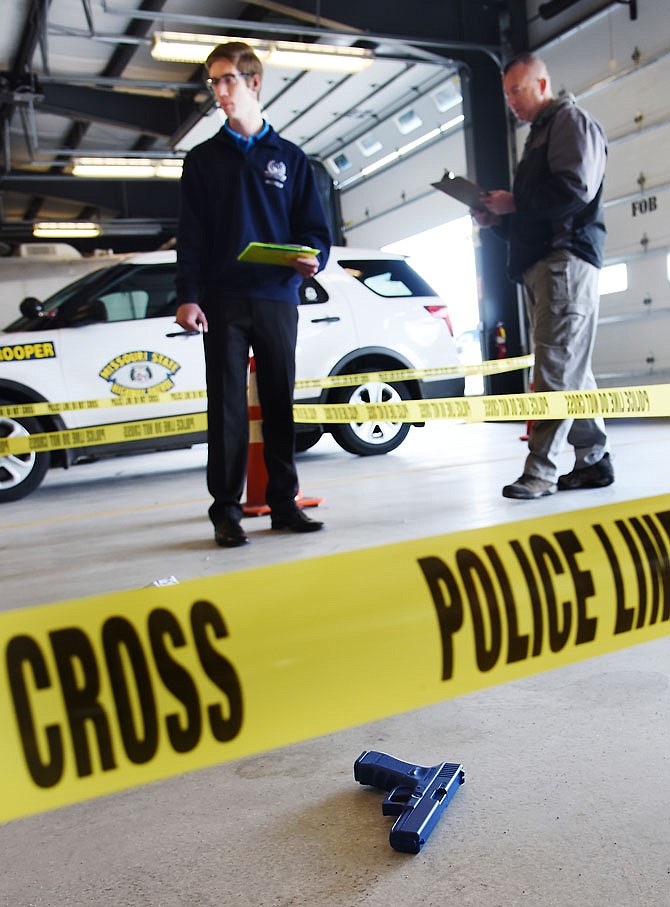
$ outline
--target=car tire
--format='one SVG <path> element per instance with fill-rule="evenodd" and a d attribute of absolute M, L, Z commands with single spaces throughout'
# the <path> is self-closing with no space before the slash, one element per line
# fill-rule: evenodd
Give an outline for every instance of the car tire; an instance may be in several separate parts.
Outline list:
<path fill-rule="evenodd" d="M 314 430 L 297 432 L 296 435 L 294 448 L 296 453 L 301 453 L 310 449 L 316 445 L 323 435 L 323 429 L 319 426 L 312 429 Z"/>
<path fill-rule="evenodd" d="M 395 422 L 356 423 L 334 424 L 331 430 L 334 440 L 347 452 L 362 456 L 378 455 L 385 454 L 395 449 L 404 441 L 411 427 L 409 423 Z M 376 381 L 353 387 L 336 388 L 331 397 L 332 402 L 350 404 L 395 402 L 411 399 L 411 395 L 404 384 L 391 384 Z"/>
<path fill-rule="evenodd" d="M 8 454 L 0 455 L 0 503 L 10 502 L 22 499 L 36 489 L 44 478 L 50 466 L 51 456 L 49 452 L 31 452 L 24 454 Z M 40 422 L 33 418 L 16 418 L 0 415 L 0 439 L 9 439 L 41 433 L 42 429 Z M 0 406 L 11 406 L 11 401 L 0 400 Z"/>

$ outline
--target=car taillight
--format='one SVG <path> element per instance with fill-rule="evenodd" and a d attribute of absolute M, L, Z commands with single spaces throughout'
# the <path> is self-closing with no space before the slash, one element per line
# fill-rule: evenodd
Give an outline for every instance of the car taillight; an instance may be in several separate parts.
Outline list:
<path fill-rule="evenodd" d="M 444 321 L 452 337 L 453 335 L 453 329 L 447 306 L 443 305 L 429 305 L 424 307 L 430 314 Z"/>

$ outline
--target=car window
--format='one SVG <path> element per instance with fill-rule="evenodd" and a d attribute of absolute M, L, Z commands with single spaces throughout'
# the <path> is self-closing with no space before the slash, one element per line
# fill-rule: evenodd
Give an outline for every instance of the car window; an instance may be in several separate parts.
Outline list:
<path fill-rule="evenodd" d="M 424 297 L 428 296 L 433 297 L 437 294 L 416 271 L 414 271 L 406 261 L 399 259 L 381 259 L 361 260 L 341 259 L 337 261 L 344 270 L 378 296 L 390 298 L 413 296 Z"/>
<path fill-rule="evenodd" d="M 59 328 L 100 321 L 116 322 L 174 315 L 176 308 L 175 276 L 177 271 L 175 262 L 156 265 L 121 264 L 94 271 L 63 288 L 43 302 L 41 317 L 30 318 L 22 316 L 5 328 L 6 332 L 55 330 Z"/>
<path fill-rule="evenodd" d="M 101 276 L 106 277 L 111 269 L 105 267 L 88 273 L 77 280 L 67 285 L 43 301 L 44 318 L 32 319 L 22 315 L 3 329 L 7 333 L 23 331 L 38 330 L 42 331 L 60 326 L 55 316 L 59 307 L 74 298 L 83 299 L 95 295 L 95 287 L 101 283 Z M 115 270 L 119 269 L 124 266 L 116 266 Z"/>
<path fill-rule="evenodd" d="M 110 288 L 99 294 L 99 298 L 104 304 L 107 314 L 107 322 L 133 320 L 173 315 L 175 311 L 175 268 L 171 265 L 152 266 L 139 267 L 121 278 Z"/>
<path fill-rule="evenodd" d="M 391 272 L 388 271 L 381 274 L 371 276 L 363 281 L 366 286 L 378 295 L 390 297 L 405 296 L 411 296 L 412 292 L 405 282 L 401 280 L 394 280 Z"/>
<path fill-rule="evenodd" d="M 314 278 L 307 278 L 302 283 L 300 289 L 300 304 L 305 305 L 318 304 L 327 302 L 329 298 L 328 294 L 321 284 L 317 282 Z"/>

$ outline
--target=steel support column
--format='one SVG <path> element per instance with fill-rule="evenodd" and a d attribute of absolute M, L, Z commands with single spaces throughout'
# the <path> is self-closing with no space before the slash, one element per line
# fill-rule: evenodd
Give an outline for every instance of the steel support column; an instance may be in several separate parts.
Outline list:
<path fill-rule="evenodd" d="M 510 188 L 509 121 L 503 92 L 499 65 L 490 55 L 470 50 L 459 55 L 468 69 L 462 72 L 463 99 L 466 122 L 466 153 L 469 172 L 483 188 Z M 506 355 L 513 358 L 527 352 L 523 344 L 525 332 L 522 330 L 518 288 L 507 276 L 507 245 L 489 229 L 479 230 L 478 271 L 480 278 L 480 315 L 483 328 L 484 359 L 495 358 L 498 352 L 495 341 L 497 323 L 502 322 L 506 333 Z M 526 390 L 524 372 L 510 372 L 484 378 L 485 392 L 493 394 L 518 393 Z"/>

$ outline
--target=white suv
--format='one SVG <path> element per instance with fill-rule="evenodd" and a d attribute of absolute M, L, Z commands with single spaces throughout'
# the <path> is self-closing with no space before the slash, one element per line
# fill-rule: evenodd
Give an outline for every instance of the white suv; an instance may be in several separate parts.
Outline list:
<path fill-rule="evenodd" d="M 174 321 L 176 253 L 168 251 L 138 254 L 116 265 L 89 273 L 41 303 L 32 297 L 21 302 L 21 317 L 0 333 L 0 406 L 41 401 L 60 402 L 107 398 L 130 393 L 204 390 L 204 360 L 201 337 L 183 331 Z M 325 270 L 302 284 L 297 353 L 297 380 L 402 369 L 424 369 L 456 365 L 459 361 L 446 305 L 401 256 L 371 250 L 333 247 Z M 182 447 L 207 440 L 203 433 L 134 441 L 128 443 L 0 457 L 0 502 L 20 499 L 36 488 L 50 466 L 66 466 L 95 458 L 141 450 Z M 82 410 L 32 418 L 11 418 L 0 414 L 0 438 L 197 412 L 205 409 L 202 399 L 180 404 L 149 404 L 119 408 Z M 374 402 L 464 395 L 464 378 L 435 378 L 392 383 L 370 382 L 362 385 L 318 390 L 296 388 L 295 399 L 299 403 Z M 298 425 L 297 451 L 304 451 L 315 444 L 325 430 L 346 450 L 359 455 L 382 454 L 397 448 L 411 427 L 402 423 Z"/>

